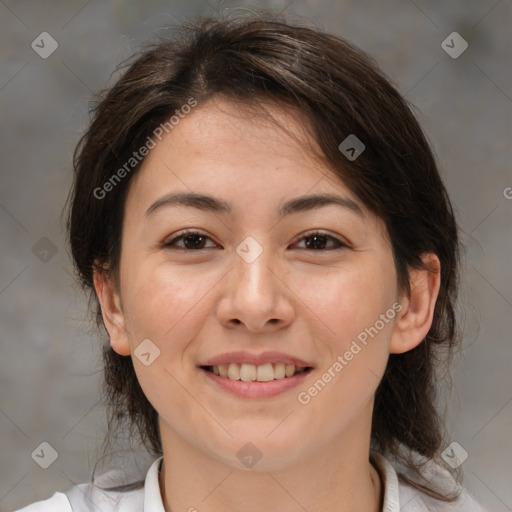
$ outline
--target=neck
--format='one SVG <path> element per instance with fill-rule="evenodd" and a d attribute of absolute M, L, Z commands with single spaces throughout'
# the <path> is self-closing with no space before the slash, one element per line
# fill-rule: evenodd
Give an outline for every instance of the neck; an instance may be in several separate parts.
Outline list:
<path fill-rule="evenodd" d="M 369 438 L 362 440 L 360 434 L 352 436 L 345 432 L 342 437 L 314 454 L 285 469 L 266 471 L 247 470 L 235 468 L 205 454 L 205 452 L 186 442 L 176 433 L 162 422 L 161 427 L 164 458 L 160 475 L 160 487 L 166 512 L 188 511 L 213 512 L 232 512 L 242 510 L 246 512 L 291 512 L 300 509 L 310 512 L 382 512 L 383 492 L 378 471 L 369 463 Z"/>

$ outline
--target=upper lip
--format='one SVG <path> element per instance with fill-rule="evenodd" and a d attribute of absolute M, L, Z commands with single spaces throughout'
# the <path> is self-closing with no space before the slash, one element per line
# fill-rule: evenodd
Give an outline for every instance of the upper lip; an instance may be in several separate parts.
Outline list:
<path fill-rule="evenodd" d="M 242 363 L 252 364 L 257 366 L 269 363 L 275 363 L 292 364 L 298 367 L 313 367 L 312 364 L 294 356 L 276 351 L 267 351 L 259 353 L 253 353 L 245 351 L 235 351 L 233 352 L 225 353 L 211 358 L 201 363 L 199 366 L 210 366 L 227 365 L 231 363 L 243 364 Z"/>

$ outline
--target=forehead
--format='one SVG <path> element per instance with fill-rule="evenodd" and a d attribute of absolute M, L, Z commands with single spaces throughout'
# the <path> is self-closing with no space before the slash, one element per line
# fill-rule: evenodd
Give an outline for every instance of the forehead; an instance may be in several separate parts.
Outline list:
<path fill-rule="evenodd" d="M 293 137 L 298 137 L 303 144 L 310 139 L 306 125 L 308 120 L 305 115 L 295 107 L 280 105 L 265 100 L 251 103 L 245 103 L 239 100 L 231 100 L 220 95 L 216 95 L 195 107 L 193 111 L 182 117 L 188 123 L 181 123 L 179 133 L 194 138 L 198 136 L 205 140 L 226 137 L 230 140 L 237 140 L 242 139 L 248 142 L 255 142 L 254 138 L 259 139 L 273 139 L 280 132 L 279 137 L 281 145 L 285 141 L 287 132 L 291 142 Z"/>
<path fill-rule="evenodd" d="M 314 188 L 315 193 L 341 192 L 346 196 L 355 199 L 342 182 L 314 153 L 320 151 L 308 130 L 307 120 L 298 112 L 273 105 L 264 105 L 264 111 L 253 109 L 245 105 L 215 97 L 204 104 L 200 104 L 178 122 L 156 145 L 149 153 L 130 185 L 131 190 L 136 189 L 136 194 L 129 192 L 127 200 L 143 208 L 163 194 L 175 190 L 229 196 L 239 201 L 250 200 L 262 205 L 285 197 L 304 195 Z"/>

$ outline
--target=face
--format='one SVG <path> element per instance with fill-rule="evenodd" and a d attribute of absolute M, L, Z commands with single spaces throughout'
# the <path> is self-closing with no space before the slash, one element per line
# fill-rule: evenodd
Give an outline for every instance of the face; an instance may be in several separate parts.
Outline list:
<path fill-rule="evenodd" d="M 227 464 L 242 467 L 237 452 L 248 442 L 255 446 L 245 449 L 263 454 L 258 469 L 275 469 L 294 464 L 337 443 L 351 443 L 369 427 L 374 393 L 385 368 L 404 300 L 399 296 L 391 246 L 382 220 L 369 211 L 334 174 L 312 157 L 290 133 L 303 138 L 305 123 L 291 114 L 269 106 L 270 112 L 287 130 L 243 108 L 217 98 L 198 106 L 153 148 L 129 186 L 123 222 L 119 288 L 115 288 L 107 324 L 115 351 L 131 356 L 142 389 L 159 414 L 162 435 L 178 439 Z M 199 194 L 206 197 L 178 201 L 176 194 Z M 108 302 L 103 298 L 104 315 Z"/>

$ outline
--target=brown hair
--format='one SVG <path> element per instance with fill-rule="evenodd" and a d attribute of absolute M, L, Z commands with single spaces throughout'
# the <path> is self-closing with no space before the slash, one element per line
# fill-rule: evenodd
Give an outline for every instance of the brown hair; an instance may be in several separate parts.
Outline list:
<path fill-rule="evenodd" d="M 432 151 L 407 102 L 367 55 L 341 38 L 301 24 L 290 24 L 281 16 L 264 13 L 227 19 L 201 18 L 146 48 L 112 87 L 102 94 L 90 125 L 74 152 L 75 179 L 70 195 L 68 226 L 72 255 L 81 284 L 90 291 L 98 326 L 102 326 L 101 310 L 93 288 L 93 268 L 117 275 L 120 253 L 123 210 L 128 184 L 140 165 L 136 165 L 100 199 L 97 192 L 153 134 L 155 130 L 193 97 L 200 103 L 217 94 L 253 107 L 264 100 L 300 112 L 307 118 L 312 139 L 320 146 L 323 160 L 363 202 L 385 222 L 391 240 L 400 290 L 409 291 L 408 268 L 423 268 L 421 256 L 429 251 L 438 255 L 441 265 L 441 286 L 430 331 L 422 343 L 409 352 L 391 355 L 376 394 L 371 437 L 374 449 L 397 458 L 419 475 L 420 467 L 400 445 L 415 451 L 429 459 L 438 458 L 445 434 L 441 416 L 436 407 L 439 364 L 448 362 L 457 341 L 454 305 L 458 281 L 459 246 L 457 228 L 449 198 L 440 177 Z M 105 397 L 109 406 L 109 428 L 128 425 L 150 451 L 161 454 L 158 415 L 141 390 L 130 357 L 117 355 L 106 343 L 104 350 Z M 352 133 L 365 144 L 364 153 L 350 162 L 337 146 Z M 403 480 L 437 498 L 452 502 L 454 498 L 401 474 Z"/>

